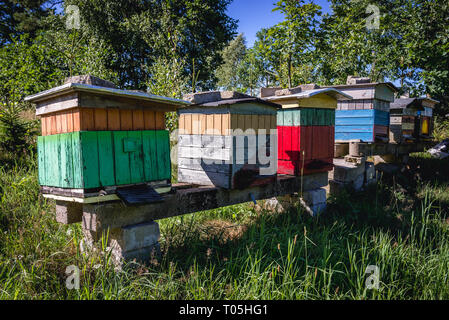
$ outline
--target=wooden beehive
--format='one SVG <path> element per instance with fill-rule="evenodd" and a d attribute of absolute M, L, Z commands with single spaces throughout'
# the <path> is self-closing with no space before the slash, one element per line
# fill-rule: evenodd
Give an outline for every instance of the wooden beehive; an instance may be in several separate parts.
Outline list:
<path fill-rule="evenodd" d="M 414 142 L 419 136 L 419 131 L 420 129 L 418 116 L 418 112 L 425 111 L 420 100 L 416 98 L 397 98 L 390 106 L 390 142 L 399 143 Z"/>
<path fill-rule="evenodd" d="M 338 101 L 336 113 L 335 136 L 336 141 L 341 142 L 348 142 L 351 140 L 360 140 L 366 142 L 373 142 L 377 139 L 384 141 L 388 141 L 389 134 L 390 108 L 390 102 L 394 101 L 394 94 L 397 89 L 392 83 L 372 83 L 369 78 L 349 78 L 348 84 L 332 86 L 353 98 L 349 101 Z"/>
<path fill-rule="evenodd" d="M 419 139 L 424 140 L 431 140 L 432 138 L 434 124 L 433 117 L 433 110 L 435 106 L 439 101 L 429 98 L 418 98 L 421 102 L 424 110 L 419 112 L 418 113 L 418 117 L 417 126 L 419 126 Z"/>
<path fill-rule="evenodd" d="M 42 134 L 38 139 L 38 157 L 39 181 L 43 192 L 63 196 L 86 197 L 90 195 L 97 195 L 99 191 L 106 189 L 110 190 L 120 186 L 147 184 L 163 190 L 170 186 L 171 172 L 169 134 L 165 127 L 164 112 L 176 110 L 177 106 L 189 103 L 184 101 L 157 96 L 141 92 L 122 90 L 114 88 L 94 85 L 102 79 L 91 77 L 76 77 L 68 80 L 67 84 L 31 96 L 26 99 L 36 104 L 36 114 L 41 117 Z"/>
<path fill-rule="evenodd" d="M 262 88 L 261 93 L 262 98 L 282 105 L 282 109 L 278 110 L 277 117 L 278 141 L 278 174 L 304 175 L 332 170 L 334 153 L 335 111 L 338 99 L 342 100 L 351 98 L 335 89 L 329 88 L 320 88 L 315 85 L 304 85 L 296 88 L 279 90 L 269 90 L 273 88 Z"/>
<path fill-rule="evenodd" d="M 276 122 L 276 109 L 280 106 L 253 97 L 232 92 L 208 92 L 188 95 L 183 98 L 192 101 L 193 105 L 185 107 L 179 109 L 178 170 L 178 181 L 201 185 L 211 185 L 229 189 L 241 189 L 255 185 L 273 182 L 276 176 L 276 146 L 277 140 L 275 136 Z M 259 149 L 263 150 L 266 159 L 261 159 L 258 154 Z M 263 172 L 271 163 L 272 169 Z M 272 138 L 270 143 L 270 133 Z"/>

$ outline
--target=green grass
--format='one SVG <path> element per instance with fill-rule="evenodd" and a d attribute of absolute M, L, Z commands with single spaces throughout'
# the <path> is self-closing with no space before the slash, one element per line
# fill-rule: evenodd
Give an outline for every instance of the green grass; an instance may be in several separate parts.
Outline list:
<path fill-rule="evenodd" d="M 256 210 L 245 204 L 167 219 L 160 221 L 162 257 L 145 266 L 135 265 L 118 270 L 111 264 L 108 254 L 84 256 L 78 248 L 82 238 L 80 225 L 62 226 L 54 221 L 54 203 L 45 201 L 39 194 L 35 165 L 28 168 L 12 167 L 0 169 L 0 299 L 449 299 L 449 288 L 447 272 L 449 268 L 449 160 L 434 160 L 423 154 L 416 154 L 411 157 L 408 171 L 393 177 L 383 177 L 381 183 L 364 192 L 356 194 L 343 193 L 331 199 L 327 212 L 317 219 L 307 215 L 297 206 L 282 214 Z M 68 290 L 65 285 L 66 277 L 65 270 L 68 265 L 77 265 L 81 271 L 80 290 Z M 380 290 L 368 290 L 365 285 L 367 265 L 377 265 L 380 269 Z"/>

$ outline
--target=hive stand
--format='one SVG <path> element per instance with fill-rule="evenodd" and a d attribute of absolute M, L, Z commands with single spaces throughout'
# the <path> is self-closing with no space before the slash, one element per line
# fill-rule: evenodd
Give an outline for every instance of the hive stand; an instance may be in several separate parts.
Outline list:
<path fill-rule="evenodd" d="M 108 238 L 108 245 L 111 249 L 114 260 L 118 264 L 122 261 L 135 259 L 139 261 L 146 261 L 158 252 L 160 232 L 157 220 L 247 202 L 300 193 L 302 189 L 304 204 L 314 216 L 326 207 L 323 201 L 323 192 L 312 191 L 325 187 L 328 183 L 327 171 L 302 177 L 288 176 L 278 176 L 275 183 L 260 186 L 256 186 L 242 190 L 227 189 L 209 186 L 198 186 L 187 184 L 173 184 L 173 193 L 163 194 L 163 202 L 136 206 L 127 206 L 121 201 L 109 201 L 101 202 L 100 196 L 97 203 L 76 203 L 57 200 L 57 206 L 56 217 L 58 222 L 67 224 L 82 222 L 85 246 L 91 247 L 105 234 Z"/>

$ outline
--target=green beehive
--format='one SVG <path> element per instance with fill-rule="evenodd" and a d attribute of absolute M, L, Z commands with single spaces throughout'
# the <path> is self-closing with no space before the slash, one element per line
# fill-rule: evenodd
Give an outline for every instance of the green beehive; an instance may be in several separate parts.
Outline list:
<path fill-rule="evenodd" d="M 118 187 L 148 184 L 160 192 L 169 190 L 171 178 L 170 143 L 169 134 L 165 127 L 165 119 L 164 112 L 176 110 L 178 106 L 190 104 L 185 101 L 148 94 L 148 93 L 116 89 L 111 83 L 89 76 L 70 78 L 64 85 L 27 97 L 26 100 L 36 104 L 36 114 L 41 117 L 42 134 L 38 139 L 38 155 L 39 183 L 44 194 L 85 198 L 103 193 L 112 193 Z"/>

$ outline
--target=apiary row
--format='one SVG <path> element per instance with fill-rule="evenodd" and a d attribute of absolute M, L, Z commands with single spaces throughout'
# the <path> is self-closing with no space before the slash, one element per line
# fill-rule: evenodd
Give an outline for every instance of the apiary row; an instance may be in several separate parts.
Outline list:
<path fill-rule="evenodd" d="M 186 95 L 183 100 L 95 85 L 95 77 L 90 77 L 87 83 L 70 82 L 26 99 L 37 104 L 37 113 L 42 119 L 42 135 L 38 139 L 39 183 L 55 194 L 66 194 L 66 190 L 81 190 L 81 195 L 103 190 L 107 187 L 119 187 L 147 184 L 160 191 L 170 186 L 172 173 L 169 133 L 165 128 L 165 112 L 177 110 L 179 117 L 179 132 L 177 149 L 178 181 L 192 184 L 217 186 L 230 189 L 239 189 L 273 182 L 277 174 L 304 175 L 332 170 L 335 140 L 359 139 L 370 142 L 379 137 L 387 138 L 396 125 L 400 125 L 400 135 L 407 136 L 416 131 L 416 119 L 420 118 L 420 134 L 430 134 L 431 121 L 424 118 L 434 105 L 427 103 L 420 116 L 416 111 L 405 110 L 401 113 L 392 113 L 390 130 L 390 103 L 393 99 L 393 86 L 389 84 L 367 83 L 321 88 L 315 85 L 307 85 L 289 89 L 262 88 L 260 98 L 233 92 L 209 92 Z"/>

